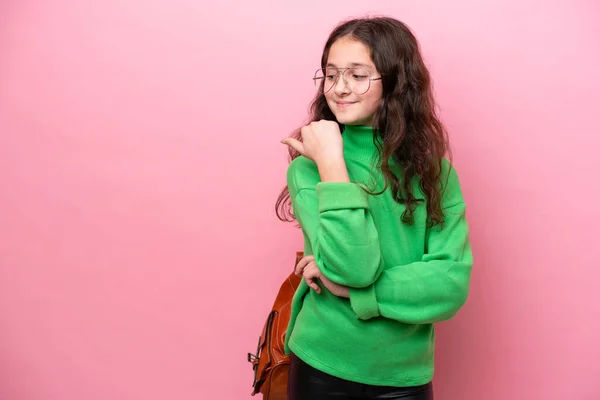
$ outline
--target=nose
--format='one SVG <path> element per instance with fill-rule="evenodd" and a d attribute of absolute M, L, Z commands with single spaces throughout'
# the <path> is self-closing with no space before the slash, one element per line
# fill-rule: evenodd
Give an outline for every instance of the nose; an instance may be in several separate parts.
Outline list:
<path fill-rule="evenodd" d="M 346 72 L 345 70 L 340 73 L 339 74 L 336 81 L 334 85 L 334 92 L 339 96 L 350 93 L 350 89 L 347 84 L 345 78 L 344 73 Z"/>

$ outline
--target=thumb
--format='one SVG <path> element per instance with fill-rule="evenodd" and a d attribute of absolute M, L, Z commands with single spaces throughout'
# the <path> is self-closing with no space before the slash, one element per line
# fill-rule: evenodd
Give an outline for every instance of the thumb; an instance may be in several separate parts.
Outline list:
<path fill-rule="evenodd" d="M 281 139 L 281 143 L 289 146 L 293 148 L 301 154 L 304 155 L 304 147 L 303 143 L 296 139 L 292 138 L 286 138 L 282 140 Z"/>

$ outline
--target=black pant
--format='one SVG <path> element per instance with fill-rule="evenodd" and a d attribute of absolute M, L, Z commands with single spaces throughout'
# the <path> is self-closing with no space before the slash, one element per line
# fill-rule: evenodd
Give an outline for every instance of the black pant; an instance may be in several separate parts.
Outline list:
<path fill-rule="evenodd" d="M 339 400 L 343 399 L 360 400 L 374 400 L 381 399 L 392 400 L 396 399 L 409 400 L 433 400 L 433 392 L 432 383 L 411 387 L 372 386 L 349 381 L 331 376 L 312 367 L 301 360 L 295 355 L 291 353 L 291 360 L 288 383 L 288 400 Z"/>

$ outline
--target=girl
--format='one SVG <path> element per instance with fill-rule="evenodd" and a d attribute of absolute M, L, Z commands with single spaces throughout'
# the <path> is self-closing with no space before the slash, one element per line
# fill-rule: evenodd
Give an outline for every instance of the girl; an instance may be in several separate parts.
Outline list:
<path fill-rule="evenodd" d="M 295 268 L 303 280 L 293 299 L 291 317 L 286 337 L 286 351 L 291 357 L 288 391 L 289 400 L 352 399 L 433 400 L 434 323 L 452 318 L 466 302 L 473 263 L 463 198 L 457 174 L 445 156 L 449 149 L 445 129 L 436 115 L 430 76 L 421 56 L 417 40 L 406 25 L 391 17 L 353 19 L 336 27 L 325 44 L 320 67 L 313 77 L 318 93 L 312 104 L 312 122 L 281 142 L 289 146 L 292 159 L 287 172 L 287 186 L 278 199 L 277 214 L 283 220 L 297 219 L 303 231 L 305 257 Z"/>

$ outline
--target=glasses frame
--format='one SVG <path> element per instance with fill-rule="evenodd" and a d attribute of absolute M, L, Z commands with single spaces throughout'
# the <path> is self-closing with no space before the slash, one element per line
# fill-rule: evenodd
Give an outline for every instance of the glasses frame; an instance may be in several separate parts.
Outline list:
<path fill-rule="evenodd" d="M 317 78 L 317 73 L 321 72 L 327 68 L 320 68 L 315 71 L 313 78 L 314 86 L 318 93 L 325 94 L 329 92 L 332 88 L 336 86 L 340 77 L 341 76 L 346 87 L 349 87 L 348 82 L 345 77 L 345 72 L 350 69 L 355 69 L 359 67 L 349 67 L 347 68 L 330 68 L 336 70 L 336 76 L 334 81 L 330 88 L 326 91 L 320 90 L 321 84 L 317 85 L 317 81 L 318 79 L 322 80 L 325 79 L 325 75 L 321 78 Z M 371 77 L 369 72 L 369 84 L 367 88 L 364 92 L 361 93 L 353 92 L 358 95 L 362 95 L 366 93 L 370 90 L 371 84 L 372 81 L 381 80 L 384 74 L 380 74 L 381 76 L 375 78 Z"/>

